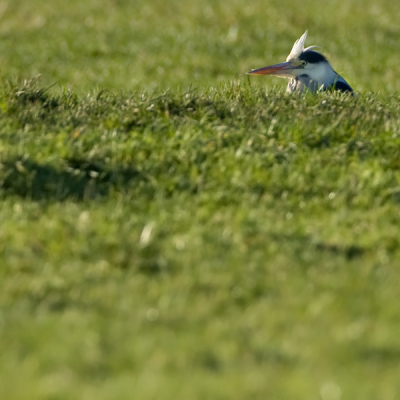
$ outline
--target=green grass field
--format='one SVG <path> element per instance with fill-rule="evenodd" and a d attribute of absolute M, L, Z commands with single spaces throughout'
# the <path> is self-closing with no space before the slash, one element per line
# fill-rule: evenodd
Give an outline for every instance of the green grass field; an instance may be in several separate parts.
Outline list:
<path fill-rule="evenodd" d="M 400 4 L 388 0 L 348 1 L 229 1 L 79 1 L 9 0 L 0 4 L 0 400 L 62 400 L 178 400 L 398 400 L 400 393 L 400 164 L 400 84 L 398 69 Z M 335 68 L 358 93 L 357 97 L 327 93 L 288 97 L 283 79 L 245 76 L 248 70 L 285 60 L 295 40 L 308 28 L 308 45 L 319 44 Z"/>

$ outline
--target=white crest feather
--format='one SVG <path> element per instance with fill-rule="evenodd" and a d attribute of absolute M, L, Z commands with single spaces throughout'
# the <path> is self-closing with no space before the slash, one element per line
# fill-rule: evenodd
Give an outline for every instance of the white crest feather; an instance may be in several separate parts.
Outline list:
<path fill-rule="evenodd" d="M 306 30 L 304 34 L 295 42 L 291 51 L 289 55 L 286 60 L 287 61 L 299 57 L 303 51 L 309 50 L 319 46 L 311 46 L 305 49 L 304 46 L 306 38 L 307 38 L 308 30 Z"/>

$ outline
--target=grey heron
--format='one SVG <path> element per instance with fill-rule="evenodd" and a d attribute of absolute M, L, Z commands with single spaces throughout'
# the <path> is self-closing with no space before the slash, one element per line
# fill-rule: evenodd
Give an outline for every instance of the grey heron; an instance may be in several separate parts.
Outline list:
<path fill-rule="evenodd" d="M 325 56 L 312 49 L 319 46 L 311 46 L 304 49 L 304 45 L 308 32 L 307 30 L 294 44 L 292 49 L 285 62 L 253 70 L 247 74 L 254 75 L 273 75 L 279 77 L 290 79 L 287 88 L 287 92 L 302 92 L 305 87 L 309 89 L 313 92 L 330 89 L 345 92 L 353 93 L 352 89 L 345 79 L 335 72 L 328 61 Z"/>

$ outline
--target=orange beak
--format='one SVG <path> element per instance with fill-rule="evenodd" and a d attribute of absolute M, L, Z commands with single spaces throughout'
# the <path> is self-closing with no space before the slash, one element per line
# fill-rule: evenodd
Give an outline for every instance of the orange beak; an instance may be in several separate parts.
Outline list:
<path fill-rule="evenodd" d="M 248 72 L 248 74 L 255 75 L 272 75 L 284 77 L 293 76 L 292 71 L 298 67 L 298 66 L 290 62 L 283 62 L 285 63 L 281 63 L 257 69 L 251 70 L 253 71 Z"/>

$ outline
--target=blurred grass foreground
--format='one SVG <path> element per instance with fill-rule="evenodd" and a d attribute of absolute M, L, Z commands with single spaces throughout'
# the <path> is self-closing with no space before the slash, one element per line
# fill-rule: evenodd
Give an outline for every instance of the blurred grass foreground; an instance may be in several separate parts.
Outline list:
<path fill-rule="evenodd" d="M 400 240 L 400 143 L 398 57 L 400 4 L 387 1 L 214 1 L 43 1 L 0 0 L 0 399 L 15 400 L 95 399 L 236 400 L 250 399 L 397 400 L 400 392 L 400 322 L 398 309 Z M 308 45 L 318 44 L 336 69 L 358 93 L 357 97 L 328 93 L 286 96 L 284 79 L 243 76 L 252 68 L 283 61 L 304 30 L 309 29 Z"/>

